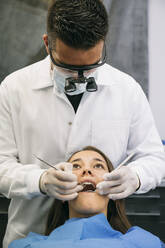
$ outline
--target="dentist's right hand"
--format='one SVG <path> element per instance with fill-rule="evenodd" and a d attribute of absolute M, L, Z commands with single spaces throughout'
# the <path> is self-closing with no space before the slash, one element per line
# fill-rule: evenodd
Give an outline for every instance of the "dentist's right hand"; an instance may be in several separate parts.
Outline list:
<path fill-rule="evenodd" d="M 47 170 L 41 175 L 39 184 L 41 192 L 57 199 L 64 201 L 72 200 L 76 198 L 78 194 L 78 192 L 82 190 L 84 188 L 80 185 L 78 185 L 77 178 L 77 176 L 72 173 L 72 164 L 67 162 L 63 162 L 53 166 L 56 168 L 51 168 Z"/>

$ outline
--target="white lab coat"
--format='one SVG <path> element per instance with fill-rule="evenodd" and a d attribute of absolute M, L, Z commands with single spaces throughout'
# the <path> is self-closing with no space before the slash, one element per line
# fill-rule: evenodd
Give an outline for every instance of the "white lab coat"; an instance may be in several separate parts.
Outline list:
<path fill-rule="evenodd" d="M 149 105 L 143 92 L 138 84 L 133 78 L 106 64 L 99 69 L 98 82 L 98 91 L 91 93 L 85 91 L 76 114 L 71 104 L 64 93 L 60 93 L 56 88 L 53 94 L 53 84 L 50 77 L 50 61 L 49 56 L 46 59 L 11 74 L 3 81 L 0 87 L 0 192 L 7 197 L 12 199 L 9 209 L 9 220 L 4 241 L 4 248 L 7 248 L 9 244 L 12 240 L 26 236 L 29 231 L 40 233 L 44 232 L 45 224 L 48 210 L 53 200 L 41 194 L 39 188 L 39 179 L 41 174 L 47 167 L 35 158 L 33 154 L 53 164 L 67 160 L 72 153 L 88 145 L 94 146 L 102 150 L 110 159 L 115 167 L 129 154 L 134 151 L 136 154 L 134 161 L 129 164 L 138 174 L 141 182 L 141 186 L 137 193 L 143 193 L 154 188 L 161 183 L 162 178 L 165 177 L 165 160 L 163 148 L 153 120 Z"/>

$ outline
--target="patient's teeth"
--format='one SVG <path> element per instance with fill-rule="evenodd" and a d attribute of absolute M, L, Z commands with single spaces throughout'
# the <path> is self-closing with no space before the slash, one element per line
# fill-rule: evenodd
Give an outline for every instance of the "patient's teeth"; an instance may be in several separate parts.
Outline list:
<path fill-rule="evenodd" d="M 94 192 L 96 188 L 95 184 L 94 184 L 90 182 L 84 182 L 83 184 L 82 182 L 83 190 L 82 191 Z"/>

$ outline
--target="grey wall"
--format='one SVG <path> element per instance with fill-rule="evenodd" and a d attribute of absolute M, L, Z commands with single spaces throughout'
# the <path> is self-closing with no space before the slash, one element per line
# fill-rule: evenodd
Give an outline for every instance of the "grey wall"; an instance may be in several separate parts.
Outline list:
<path fill-rule="evenodd" d="M 148 0 L 104 0 L 104 4 L 105 4 L 109 14 L 110 30 L 107 38 L 108 50 L 108 63 L 114 66 L 123 71 L 128 73 L 134 77 L 142 86 L 146 94 L 148 94 Z"/>
<path fill-rule="evenodd" d="M 0 35 L 1 33 L 0 42 L 0 81 L 8 74 L 28 64 L 30 64 L 44 57 L 46 53 L 43 47 L 42 36 L 46 29 L 46 24 L 47 0 L 0 0 Z M 108 63 L 132 75 L 142 86 L 146 93 L 148 92 L 148 43 L 147 24 L 148 0 L 104 0 L 104 3 L 108 11 L 110 19 L 110 28 L 107 40 Z"/>
<path fill-rule="evenodd" d="M 1 33 L 0 42 L 0 81 L 8 74 L 14 71 L 38 60 L 42 57 L 44 52 L 42 39 L 42 35 L 46 30 L 46 11 L 47 7 L 44 1 L 24 0 L 0 0 L 0 35 Z"/>

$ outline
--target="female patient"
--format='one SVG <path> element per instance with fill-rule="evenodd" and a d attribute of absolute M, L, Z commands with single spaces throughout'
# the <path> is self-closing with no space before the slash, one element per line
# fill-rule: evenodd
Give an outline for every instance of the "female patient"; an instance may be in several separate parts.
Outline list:
<path fill-rule="evenodd" d="M 63 202 L 59 200 L 55 200 L 49 214 L 48 219 L 45 236 L 33 233 L 30 233 L 26 238 L 13 241 L 9 246 L 9 248 L 65 248 L 86 248 L 91 247 L 97 248 L 98 247 L 105 248 L 109 247 L 116 248 L 158 248 L 165 247 L 159 238 L 139 227 L 131 227 L 131 226 L 125 214 L 124 206 L 122 200 L 111 201 L 107 196 L 99 195 L 96 189 L 96 185 L 103 180 L 103 174 L 113 171 L 113 166 L 107 157 L 99 150 L 93 147 L 87 147 L 82 150 L 77 152 L 72 155 L 69 161 L 73 166 L 73 172 L 76 176 L 79 184 L 83 185 L 83 190 L 79 193 L 77 198 L 68 202 Z"/>

